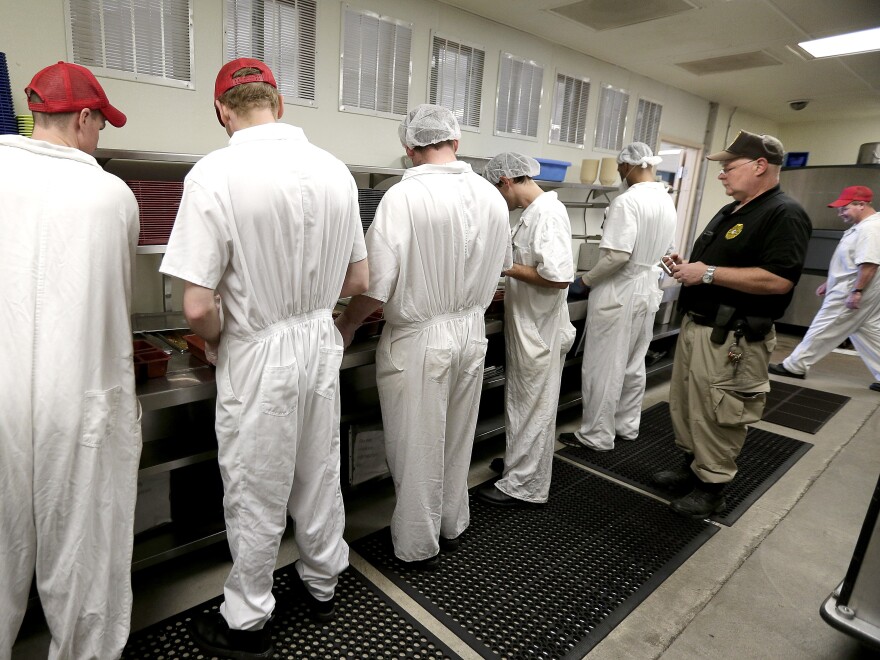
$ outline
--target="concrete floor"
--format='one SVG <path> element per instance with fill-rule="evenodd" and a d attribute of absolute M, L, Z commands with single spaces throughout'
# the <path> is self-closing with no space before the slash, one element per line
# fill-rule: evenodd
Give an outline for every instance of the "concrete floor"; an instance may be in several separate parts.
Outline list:
<path fill-rule="evenodd" d="M 806 381 L 794 381 L 809 387 L 849 396 L 852 400 L 814 436 L 763 422 L 756 425 L 815 445 L 731 527 L 723 527 L 634 611 L 587 656 L 592 660 L 646 659 L 761 658 L 809 660 L 863 660 L 880 657 L 820 619 L 819 606 L 843 579 L 880 471 L 880 395 L 867 387 L 873 380 L 857 356 L 833 353 L 813 368 Z M 132 629 L 139 629 L 220 594 L 229 565 L 223 548 L 215 548 L 136 574 Z M 393 490 L 387 480 L 347 499 L 347 537 L 349 541 L 388 524 L 393 504 Z M 479 656 L 353 552 L 351 562 L 465 659 Z M 38 621 L 26 623 L 12 656 L 13 660 L 46 658 L 47 634 Z M 487 462 L 504 451 L 501 442 L 489 441 L 476 446 L 470 480 L 473 486 L 492 476 Z M 667 399 L 668 381 L 649 382 L 644 408 Z M 781 337 L 773 362 L 781 361 L 797 342 L 797 338 Z M 298 553 L 289 538 L 283 544 L 279 567 L 292 562 Z M 574 430 L 576 421 L 560 423 L 558 431 Z"/>

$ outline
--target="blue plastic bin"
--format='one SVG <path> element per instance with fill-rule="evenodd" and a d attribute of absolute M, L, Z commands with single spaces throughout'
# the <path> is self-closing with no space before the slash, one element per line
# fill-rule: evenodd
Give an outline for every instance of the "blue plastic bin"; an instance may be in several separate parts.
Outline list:
<path fill-rule="evenodd" d="M 534 178 L 542 180 L 561 182 L 565 179 L 567 169 L 572 163 L 564 161 L 536 158 L 541 167 L 539 174 Z"/>

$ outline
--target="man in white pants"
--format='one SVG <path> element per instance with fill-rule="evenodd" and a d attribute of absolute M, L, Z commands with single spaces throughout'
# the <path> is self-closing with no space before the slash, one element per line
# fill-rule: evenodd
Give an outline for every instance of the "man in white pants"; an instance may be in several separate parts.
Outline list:
<path fill-rule="evenodd" d="M 376 368 L 388 463 L 395 486 L 397 500 L 390 527 L 396 556 L 411 567 L 430 569 L 439 565 L 439 549 L 454 550 L 469 522 L 467 479 L 481 393 L 486 343 L 484 314 L 493 297 L 501 271 L 510 267 L 509 220 L 505 202 L 484 178 L 474 173 L 468 164 L 455 159 L 461 132 L 453 113 L 440 106 L 423 104 L 410 111 L 399 127 L 399 138 L 414 165 L 383 197 L 366 238 L 371 267 L 370 290 L 352 300 L 336 322 L 347 344 L 364 318 L 384 303 L 385 326 L 376 352 Z"/>
<path fill-rule="evenodd" d="M 186 177 L 183 199 L 160 271 L 185 280 L 184 311 L 192 329 L 206 340 L 206 352 L 217 356 L 216 428 L 228 540 L 233 560 L 219 615 L 195 620 L 190 630 L 200 648 L 223 657 L 268 658 L 273 652 L 268 622 L 274 610 L 273 573 L 288 511 L 293 520 L 300 559 L 294 565 L 314 617 L 323 622 L 332 618 L 337 577 L 348 565 L 348 548 L 343 539 L 344 513 L 340 482 L 338 379 L 344 346 L 331 317 L 337 299 L 366 289 L 367 265 L 355 184 L 344 163 L 309 143 L 300 128 L 277 121 L 284 109 L 272 71 L 259 59 L 241 58 L 225 64 L 215 83 L 215 111 L 230 138 L 229 145 L 202 158 Z M 214 295 L 220 294 L 222 317 Z"/>
<path fill-rule="evenodd" d="M 8 660 L 27 605 L 30 586 L 36 569 L 36 585 L 51 636 L 48 658 L 118 658 L 128 638 L 132 605 L 131 562 L 141 434 L 133 368 L 130 317 L 132 267 L 139 230 L 137 201 L 128 186 L 102 169 L 92 156 L 105 122 L 121 128 L 127 117 L 111 105 L 94 75 L 84 67 L 59 61 L 36 74 L 26 90 L 34 119 L 33 138 L 0 135 L 0 289 L 0 332 L 4 344 L 0 386 L 0 659 Z"/>
<path fill-rule="evenodd" d="M 569 215 L 555 192 L 544 192 L 532 178 L 540 172 L 540 165 L 535 159 L 518 153 L 507 152 L 495 156 L 485 167 L 484 176 L 497 187 L 510 210 L 524 209 L 512 231 L 513 265 L 506 273 L 504 323 L 506 358 L 505 409 L 506 447 L 502 479 L 477 491 L 478 497 L 489 504 L 508 507 L 546 503 L 549 494 L 555 438 L 555 425 L 564 356 L 571 347 L 576 333 L 568 314 L 567 289 L 574 275 Z"/>
<path fill-rule="evenodd" d="M 836 209 L 842 221 L 852 226 L 843 235 L 831 259 L 827 281 L 818 287 L 816 294 L 825 297 L 805 336 L 789 357 L 779 364 L 769 365 L 769 373 L 803 379 L 810 367 L 828 354 L 848 337 L 877 382 L 870 384 L 870 389 L 880 392 L 880 291 L 874 281 L 880 259 L 880 216 L 871 205 L 873 194 L 870 188 L 863 186 L 845 187 L 838 199 L 827 205 Z"/>
<path fill-rule="evenodd" d="M 671 251 L 677 215 L 665 185 L 655 180 L 654 167 L 663 159 L 654 156 L 647 144 L 635 142 L 623 149 L 618 157 L 618 172 L 628 189 L 613 200 L 609 207 L 600 244 L 600 257 L 596 266 L 572 284 L 572 293 L 590 290 L 582 368 L 582 390 L 583 410 L 582 423 L 577 432 L 560 434 L 560 441 L 567 445 L 601 451 L 613 450 L 616 438 L 635 441 L 638 433 L 646 381 L 645 358 L 652 336 L 654 320 L 662 295 L 659 285 L 659 260 Z"/>

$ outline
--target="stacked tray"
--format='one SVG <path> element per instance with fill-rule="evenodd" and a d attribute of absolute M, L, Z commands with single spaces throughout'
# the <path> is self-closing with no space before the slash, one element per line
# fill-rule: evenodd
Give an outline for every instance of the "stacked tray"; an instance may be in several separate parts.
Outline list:
<path fill-rule="evenodd" d="M 133 192 L 137 200 L 139 208 L 140 226 L 139 245 L 167 245 L 183 192 L 183 181 L 156 181 L 130 180 L 126 182 Z"/>
<path fill-rule="evenodd" d="M 19 130 L 15 115 L 7 62 L 5 53 L 0 52 L 0 134 L 19 134 Z"/>
<path fill-rule="evenodd" d="M 16 120 L 19 134 L 26 137 L 31 137 L 33 132 L 34 124 L 34 120 L 32 115 L 17 115 Z"/>
<path fill-rule="evenodd" d="M 376 211 L 379 204 L 386 191 L 373 189 L 364 189 L 358 188 L 358 199 L 362 224 L 365 233 L 368 230 L 375 216 Z"/>

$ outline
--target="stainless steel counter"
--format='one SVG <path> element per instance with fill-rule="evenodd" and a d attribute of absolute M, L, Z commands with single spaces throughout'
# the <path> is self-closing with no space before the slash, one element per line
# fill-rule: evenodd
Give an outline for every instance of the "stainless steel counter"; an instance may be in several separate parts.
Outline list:
<path fill-rule="evenodd" d="M 188 354 L 173 353 L 171 357 L 166 376 L 150 379 L 137 385 L 137 394 L 144 412 L 216 397 L 215 370 Z M 342 370 L 373 364 L 375 360 L 375 353 L 379 338 L 376 337 L 353 343 L 345 352 L 341 366 Z M 586 318 L 587 300 L 569 301 L 570 316 L 573 321 Z M 499 317 L 491 316 L 486 318 L 486 330 L 487 336 L 503 332 L 503 320 Z"/>

